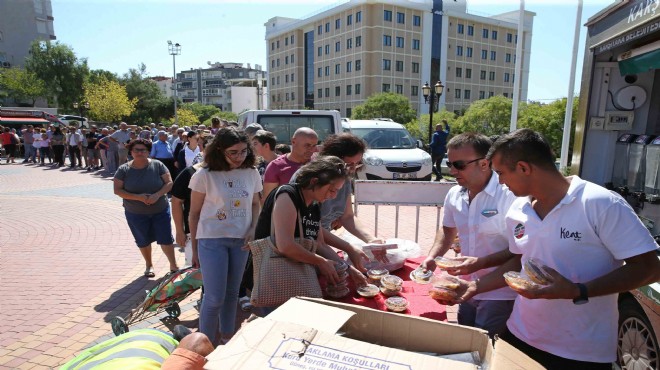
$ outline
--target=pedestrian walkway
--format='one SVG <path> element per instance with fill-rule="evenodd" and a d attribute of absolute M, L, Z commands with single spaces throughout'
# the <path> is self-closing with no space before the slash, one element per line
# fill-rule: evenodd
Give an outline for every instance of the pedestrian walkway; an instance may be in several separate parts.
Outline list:
<path fill-rule="evenodd" d="M 0 169 L 0 267 L 3 276 L 0 285 L 0 309 L 3 315 L 0 325 L 0 369 L 45 369 L 56 368 L 90 345 L 112 336 L 109 321 L 116 316 L 124 316 L 144 299 L 144 291 L 156 286 L 156 279 L 143 278 L 144 265 L 126 223 L 120 198 L 113 194 L 112 179 L 97 172 L 19 164 L 3 165 Z M 158 327 L 166 330 L 179 322 L 190 327 L 197 327 L 197 312 L 193 306 L 199 297 L 197 293 L 181 303 L 182 313 L 179 319 L 167 319 L 165 313 L 131 327 Z M 424 254 L 430 246 L 435 232 L 435 214 L 422 212 L 420 241 Z M 393 222 L 394 207 L 379 207 L 380 236 L 392 237 L 395 231 L 386 222 Z M 414 219 L 414 210 L 401 212 L 400 238 L 414 239 Z M 158 248 L 154 248 L 154 265 L 158 277 L 168 272 L 168 261 Z M 373 227 L 373 208 L 360 206 L 360 217 Z M 184 253 L 176 252 L 179 265 L 183 265 Z M 448 310 L 449 321 L 455 320 L 455 310 Z"/>

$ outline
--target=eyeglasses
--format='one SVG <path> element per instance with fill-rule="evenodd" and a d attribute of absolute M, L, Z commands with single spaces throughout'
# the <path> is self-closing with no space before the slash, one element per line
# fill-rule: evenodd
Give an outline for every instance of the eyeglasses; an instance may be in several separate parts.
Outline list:
<path fill-rule="evenodd" d="M 345 163 L 344 165 L 345 169 L 350 170 L 357 170 L 363 166 L 364 165 L 362 162 L 358 162 L 356 163 Z"/>
<path fill-rule="evenodd" d="M 237 151 L 233 150 L 229 151 L 225 151 L 225 155 L 232 158 L 238 158 L 247 156 L 249 153 L 250 152 L 249 149 L 243 149 L 245 150 Z"/>
<path fill-rule="evenodd" d="M 144 153 L 148 152 L 148 149 L 144 148 L 146 149 L 140 149 L 134 148 L 132 151 L 132 152 L 137 153 Z"/>
<path fill-rule="evenodd" d="M 467 162 L 462 160 L 452 162 L 448 161 L 447 162 L 447 167 L 451 169 L 453 166 L 456 170 L 460 171 L 464 170 L 467 166 L 468 165 L 474 162 L 484 159 L 484 157 L 481 157 Z"/>

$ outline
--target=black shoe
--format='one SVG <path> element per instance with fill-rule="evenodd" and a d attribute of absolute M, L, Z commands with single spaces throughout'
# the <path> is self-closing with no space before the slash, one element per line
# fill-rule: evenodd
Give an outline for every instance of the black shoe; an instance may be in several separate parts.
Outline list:
<path fill-rule="evenodd" d="M 182 325 L 178 324 L 179 325 L 175 325 L 172 331 L 174 339 L 180 342 L 183 338 L 190 334 L 192 334 L 192 331 L 188 328 Z"/>

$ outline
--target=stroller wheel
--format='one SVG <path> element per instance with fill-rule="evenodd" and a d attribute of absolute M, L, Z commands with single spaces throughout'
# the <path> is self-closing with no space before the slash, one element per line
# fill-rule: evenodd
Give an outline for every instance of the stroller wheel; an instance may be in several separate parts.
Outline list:
<path fill-rule="evenodd" d="M 129 330 L 128 326 L 125 321 L 122 317 L 116 316 L 111 320 L 111 324 L 112 330 L 116 337 L 117 336 L 129 332 Z"/>
<path fill-rule="evenodd" d="M 181 314 L 181 310 L 177 302 L 173 302 L 173 303 L 166 307 L 166 311 L 170 317 L 174 318 L 178 318 L 180 315 Z"/>

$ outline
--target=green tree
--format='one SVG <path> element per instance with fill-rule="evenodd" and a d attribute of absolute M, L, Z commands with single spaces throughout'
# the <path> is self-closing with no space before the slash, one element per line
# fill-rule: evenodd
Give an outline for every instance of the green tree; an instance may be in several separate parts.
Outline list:
<path fill-rule="evenodd" d="M 97 70 L 91 70 L 89 74 L 88 82 L 93 83 L 98 83 L 103 79 L 107 80 L 108 81 L 114 81 L 119 82 L 119 78 L 118 77 L 115 73 L 105 70 L 99 69 L 95 69 Z"/>
<path fill-rule="evenodd" d="M 135 109 L 137 102 L 137 98 L 129 99 L 125 87 L 115 81 L 111 81 L 101 77 L 98 83 L 88 83 L 85 87 L 85 100 L 90 103 L 89 116 L 95 120 L 106 122 L 118 121 L 125 117 L 130 115 Z"/>
<path fill-rule="evenodd" d="M 429 114 L 423 114 L 417 119 L 415 119 L 405 125 L 407 129 L 413 137 L 420 139 L 426 144 L 428 144 L 429 118 L 430 118 Z M 432 126 L 434 130 L 437 124 L 441 124 L 443 119 L 447 120 L 452 129 L 457 117 L 453 112 L 450 112 L 443 108 L 441 111 L 434 113 Z"/>
<path fill-rule="evenodd" d="M 46 95 L 46 90 L 44 82 L 33 73 L 20 68 L 10 68 L 8 69 L 0 70 L 0 87 L 7 91 L 7 96 L 12 98 L 17 102 L 31 101 L 30 106 L 34 106 L 37 98 L 42 97 Z"/>
<path fill-rule="evenodd" d="M 218 115 L 223 112 L 217 107 L 212 105 L 206 105 L 196 102 L 192 103 L 185 103 L 181 105 L 181 109 L 186 109 L 192 111 L 198 118 L 200 122 L 205 122 L 203 121 L 209 120 L 214 116 Z"/>
<path fill-rule="evenodd" d="M 31 46 L 29 55 L 26 59 L 26 68 L 29 72 L 33 73 L 44 82 L 46 89 L 47 97 L 52 104 L 55 99 L 58 106 L 67 111 L 73 111 L 72 106 L 74 102 L 80 101 L 83 96 L 83 84 L 87 79 L 89 74 L 89 70 L 86 59 L 78 59 L 71 48 L 67 45 L 58 42 L 52 43 L 49 41 L 34 41 Z"/>
<path fill-rule="evenodd" d="M 168 99 L 162 94 L 155 81 L 149 79 L 145 65 L 142 62 L 137 69 L 130 68 L 127 73 L 123 75 L 120 81 L 126 88 L 129 99 L 137 98 L 137 103 L 135 111 L 127 118 L 132 124 L 145 124 L 161 120 L 161 119 L 173 114 L 173 109 L 166 113 L 171 113 L 167 115 L 163 115 L 160 109 L 168 104 Z"/>
<path fill-rule="evenodd" d="M 190 126 L 188 127 L 196 126 L 200 124 L 199 120 L 193 111 L 184 108 L 177 110 L 178 125 L 179 127 Z M 174 117 L 170 118 L 170 122 L 174 122 Z"/>
<path fill-rule="evenodd" d="M 452 127 L 452 134 L 456 134 L 466 132 L 477 132 L 482 133 L 488 136 L 495 135 L 500 135 L 509 132 L 512 103 L 511 99 L 499 95 L 486 99 L 480 100 L 473 102 L 465 112 L 465 114 L 458 119 Z"/>
<path fill-rule="evenodd" d="M 398 123 L 407 124 L 416 118 L 416 111 L 411 107 L 410 102 L 405 96 L 389 92 L 385 92 L 372 95 L 362 104 L 353 108 L 351 118 L 354 119 L 389 118 Z"/>
<path fill-rule="evenodd" d="M 220 119 L 224 119 L 228 121 L 237 121 L 239 116 L 235 113 L 230 111 L 221 111 L 214 115 L 215 116 L 219 117 Z M 209 127 L 211 126 L 211 117 L 203 121 L 202 123 Z"/>
<path fill-rule="evenodd" d="M 556 156 L 560 157 L 564 123 L 566 108 L 567 98 L 562 98 L 548 104 L 530 103 L 522 104 L 519 112 L 518 125 L 519 128 L 529 128 L 539 132 L 548 140 Z M 571 127 L 571 133 L 574 133 L 579 99 L 578 97 L 574 97 Z M 568 158 L 571 158 L 574 135 L 571 135 L 569 146 L 569 154 Z"/>

